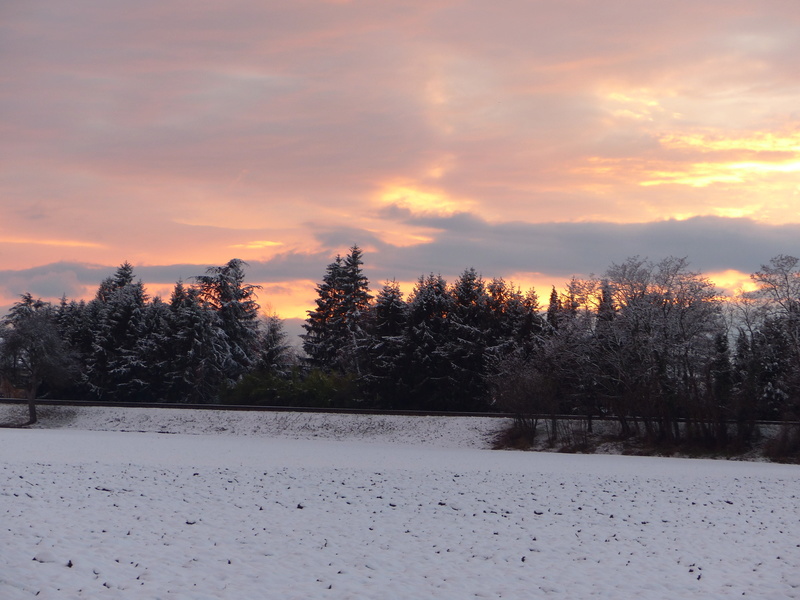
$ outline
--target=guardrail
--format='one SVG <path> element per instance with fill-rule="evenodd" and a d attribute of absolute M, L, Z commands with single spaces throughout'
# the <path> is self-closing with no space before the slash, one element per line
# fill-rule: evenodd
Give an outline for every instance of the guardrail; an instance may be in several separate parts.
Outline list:
<path fill-rule="evenodd" d="M 267 412 L 290 412 L 375 415 L 420 416 L 479 417 L 505 419 L 511 419 L 517 417 L 515 413 L 499 412 L 429 411 L 408 410 L 317 407 L 242 405 L 216 404 L 156 403 L 101 401 L 87 401 L 44 399 L 36 399 L 36 406 L 111 407 L 200 410 Z M 525 414 L 526 418 L 542 420 L 574 421 L 587 420 L 586 414 Z M 758 425 L 800 425 L 800 421 L 794 420 L 757 420 L 753 422 Z M 619 417 L 612 415 L 591 415 L 592 421 L 617 421 Z M 0 404 L 12 404 L 27 405 L 28 401 L 23 399 L 0 398 Z M 625 419 L 632 422 L 643 422 L 647 417 L 629 416 Z M 678 418 L 676 422 L 680 423 L 701 421 Z M 726 424 L 733 425 L 738 422 L 734 420 L 726 420 Z"/>

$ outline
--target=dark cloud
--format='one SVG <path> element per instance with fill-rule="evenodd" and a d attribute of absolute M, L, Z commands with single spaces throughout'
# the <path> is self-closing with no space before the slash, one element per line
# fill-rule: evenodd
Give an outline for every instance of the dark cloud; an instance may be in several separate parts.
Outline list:
<path fill-rule="evenodd" d="M 65 296 L 69 298 L 82 297 L 85 292 L 85 286 L 99 283 L 104 275 L 100 275 L 105 271 L 103 266 L 75 263 L 61 262 L 19 270 L 6 270 L 0 271 L 0 295 L 4 298 L 15 298 L 24 293 L 30 292 L 32 296 L 53 299 Z"/>
<path fill-rule="evenodd" d="M 421 274 L 432 271 L 453 277 L 471 265 L 488 276 L 507 276 L 514 273 L 539 273 L 558 278 L 604 272 L 610 265 L 636 255 L 657 259 L 669 256 L 688 257 L 693 268 L 705 272 L 717 272 L 731 269 L 747 273 L 753 272 L 777 254 L 800 254 L 800 225 L 768 225 L 751 220 L 716 217 L 697 217 L 685 220 L 671 220 L 648 223 L 622 224 L 597 222 L 575 223 L 531 223 L 515 222 L 492 224 L 468 214 L 458 214 L 451 217 L 407 217 L 406 222 L 439 229 L 434 242 L 408 247 L 391 247 L 365 258 L 379 278 L 415 279 Z"/>

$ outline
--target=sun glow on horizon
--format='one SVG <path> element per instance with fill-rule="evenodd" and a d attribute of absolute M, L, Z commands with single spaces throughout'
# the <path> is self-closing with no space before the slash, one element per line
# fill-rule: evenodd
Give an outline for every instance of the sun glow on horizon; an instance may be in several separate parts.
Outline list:
<path fill-rule="evenodd" d="M 720 272 L 716 272 L 707 274 L 708 279 L 724 292 L 725 296 L 732 297 L 741 291 L 746 292 L 755 291 L 758 287 L 751 278 L 750 274 L 735 270 L 730 269 Z"/>

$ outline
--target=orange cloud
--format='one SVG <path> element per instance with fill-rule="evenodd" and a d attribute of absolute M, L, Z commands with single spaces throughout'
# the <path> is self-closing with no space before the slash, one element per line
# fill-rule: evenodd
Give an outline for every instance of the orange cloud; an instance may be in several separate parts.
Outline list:
<path fill-rule="evenodd" d="M 457 212 L 467 211 L 474 207 L 475 203 L 469 200 L 452 198 L 445 190 L 433 188 L 425 188 L 413 182 L 398 181 L 386 184 L 376 197 L 380 205 L 387 206 L 394 205 L 408 210 L 415 214 L 423 214 L 443 216 L 451 215 Z"/>
<path fill-rule="evenodd" d="M 71 240 L 37 239 L 33 238 L 0 238 L 0 243 L 25 245 L 58 246 L 72 248 L 103 248 L 106 246 L 99 243 Z"/>
<path fill-rule="evenodd" d="M 266 240 L 261 240 L 259 241 L 253 241 L 241 244 L 235 244 L 230 246 L 231 248 L 252 249 L 256 249 L 271 248 L 284 245 L 283 242 L 272 241 Z"/>
<path fill-rule="evenodd" d="M 720 132 L 710 132 L 708 133 L 672 133 L 661 136 L 660 140 L 663 146 L 668 148 L 685 149 L 698 149 L 705 152 L 724 150 L 742 150 L 754 152 L 785 152 L 800 153 L 800 132 L 775 133 L 771 132 L 755 132 L 746 136 L 726 135 Z"/>
<path fill-rule="evenodd" d="M 717 132 L 713 133 L 673 133 L 662 135 L 659 140 L 663 147 L 672 150 L 700 152 L 701 156 L 723 153 L 717 160 L 697 161 L 683 168 L 649 172 L 649 177 L 639 182 L 642 187 L 667 184 L 678 184 L 696 187 L 705 187 L 714 183 L 744 183 L 752 179 L 777 174 L 791 174 L 800 172 L 800 133 L 792 132 L 785 134 L 759 131 L 744 137 Z M 729 158 L 732 153 L 736 158 Z"/>

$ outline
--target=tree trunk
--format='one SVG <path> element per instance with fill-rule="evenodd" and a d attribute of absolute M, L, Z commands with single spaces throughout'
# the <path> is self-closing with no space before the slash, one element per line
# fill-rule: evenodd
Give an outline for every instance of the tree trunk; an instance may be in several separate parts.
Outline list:
<path fill-rule="evenodd" d="M 32 425 L 36 423 L 37 419 L 36 404 L 35 404 L 37 385 L 32 384 L 28 391 L 28 398 L 29 420 L 25 425 Z"/>

